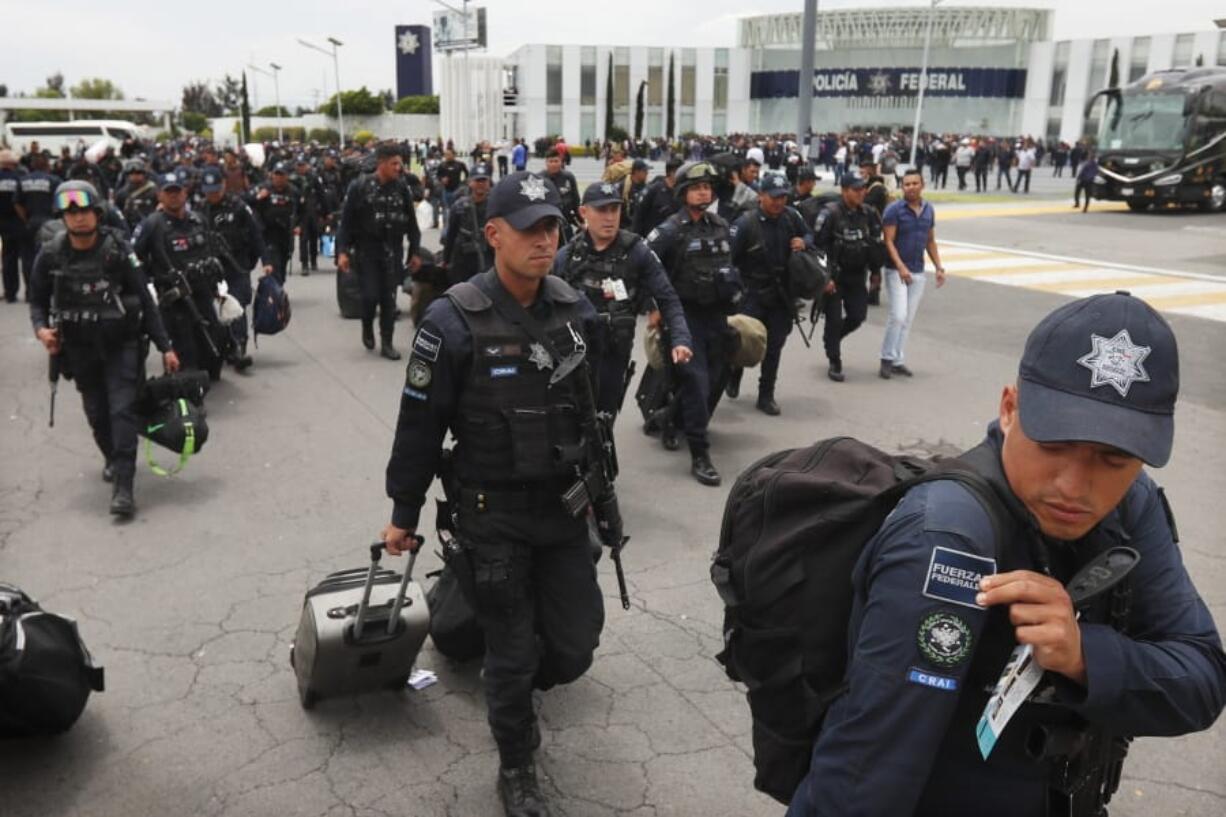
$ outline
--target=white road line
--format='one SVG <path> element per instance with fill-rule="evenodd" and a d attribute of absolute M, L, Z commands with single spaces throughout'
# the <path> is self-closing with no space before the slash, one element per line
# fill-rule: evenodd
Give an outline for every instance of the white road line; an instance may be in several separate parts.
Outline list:
<path fill-rule="evenodd" d="M 1046 260 L 1083 265 L 1106 267 L 1125 271 L 1145 273 L 1181 278 L 1190 278 L 1226 284 L 1226 275 L 1214 275 L 1152 267 L 1108 262 L 1097 259 L 1080 258 L 963 242 L 943 240 L 939 245 L 972 250 L 998 253 L 1008 256 L 1024 256 Z"/>

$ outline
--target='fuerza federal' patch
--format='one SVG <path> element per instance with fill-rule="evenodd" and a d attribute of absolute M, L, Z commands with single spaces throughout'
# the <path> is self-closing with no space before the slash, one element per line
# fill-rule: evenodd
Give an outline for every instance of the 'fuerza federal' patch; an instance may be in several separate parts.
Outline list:
<path fill-rule="evenodd" d="M 979 584 L 981 579 L 996 572 L 996 563 L 994 559 L 943 547 L 935 547 L 932 554 L 922 594 L 926 597 L 978 609 L 983 609 L 975 603 L 975 598 L 980 590 Z"/>
<path fill-rule="evenodd" d="M 927 660 L 934 664 L 944 668 L 959 666 L 967 660 L 971 654 L 973 643 L 973 634 L 970 626 L 960 616 L 947 612 L 935 612 L 924 617 L 919 626 L 917 634 L 917 640 L 920 651 Z"/>
<path fill-rule="evenodd" d="M 415 336 L 413 343 L 413 351 L 426 360 L 430 362 L 437 362 L 442 344 L 442 339 L 425 329 L 419 329 Z"/>

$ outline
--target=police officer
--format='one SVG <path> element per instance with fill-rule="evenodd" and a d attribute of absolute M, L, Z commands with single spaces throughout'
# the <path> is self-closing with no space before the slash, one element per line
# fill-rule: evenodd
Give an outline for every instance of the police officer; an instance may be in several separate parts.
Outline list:
<path fill-rule="evenodd" d="M 641 236 L 646 236 L 669 216 L 679 210 L 680 204 L 673 191 L 674 177 L 676 170 L 683 164 L 680 158 L 670 156 L 665 165 L 665 173 L 653 179 L 647 184 L 633 218 L 632 231 Z"/>
<path fill-rule="evenodd" d="M 632 226 L 646 188 L 648 175 L 650 168 L 647 162 L 641 159 L 635 159 L 632 164 L 628 182 L 623 182 L 624 190 L 621 227 L 628 230 Z"/>
<path fill-rule="evenodd" d="M 1174 519 L 1166 496 L 1142 466 L 1165 466 L 1172 449 L 1179 368 L 1175 334 L 1154 309 L 1125 292 L 1074 300 L 1045 317 L 1027 339 L 1016 382 L 1005 386 L 985 441 L 962 458 L 986 478 L 1001 507 L 995 515 L 961 482 L 940 479 L 911 489 L 867 546 L 854 572 L 846 692 L 831 705 L 813 750 L 811 766 L 790 804 L 789 817 L 846 814 L 850 801 L 860 815 L 967 815 L 1101 817 L 1119 779 L 1129 739 L 1136 736 L 1174 736 L 1210 727 L 1226 703 L 1226 656 L 1212 618 L 1181 562 Z M 1141 556 L 1123 582 L 1084 603 L 1074 603 L 1067 586 L 1074 574 L 1107 550 L 1123 544 Z M 996 693 L 1005 669 L 1029 667 L 1012 681 L 1022 705 L 1009 717 Z M 1103 586 L 1114 571 L 1099 565 L 1093 576 Z"/>
<path fill-rule="evenodd" d="M 492 253 L 484 237 L 487 203 L 491 185 L 491 167 L 483 162 L 477 162 L 468 173 L 468 193 L 456 199 L 447 218 L 442 240 L 444 262 L 447 268 L 448 280 L 452 283 L 464 281 L 487 269 L 492 259 Z"/>
<path fill-rule="evenodd" d="M 732 258 L 746 285 L 746 294 L 739 311 L 761 321 L 767 329 L 767 347 L 761 366 L 756 408 L 769 416 L 778 416 L 781 411 L 775 398 L 775 390 L 782 349 L 794 325 L 795 307 L 787 286 L 787 263 L 791 254 L 813 247 L 813 239 L 799 213 L 786 204 L 791 189 L 784 175 L 772 172 L 765 175 L 760 181 L 759 206 L 757 211 L 744 214 L 731 226 Z M 726 386 L 729 397 L 737 397 L 743 369 L 734 369 Z"/>
<path fill-rule="evenodd" d="M 864 179 L 846 175 L 842 180 L 842 199 L 832 203 L 817 216 L 815 244 L 826 253 L 830 279 L 826 286 L 823 310 L 826 322 L 823 333 L 823 342 L 829 363 L 828 375 L 831 380 L 842 383 L 845 379 L 842 365 L 841 340 L 859 327 L 866 318 L 868 293 L 865 280 L 869 274 L 880 269 L 884 255 L 880 219 L 875 210 L 864 205 Z"/>
<path fill-rule="evenodd" d="M 139 159 L 129 161 L 125 185 L 116 193 L 114 204 L 123 214 L 126 221 L 133 230 L 149 215 L 157 209 L 157 186 L 149 179 L 145 163 Z"/>
<path fill-rule="evenodd" d="M 54 205 L 54 192 L 64 180 L 49 172 L 49 161 L 46 155 L 39 153 L 31 158 L 31 171 L 21 178 L 21 202 L 27 221 L 27 234 L 23 244 L 23 272 L 27 279 L 32 271 L 36 256 L 40 246 L 37 237 L 43 226 L 51 222 L 59 221 Z M 104 224 L 112 224 L 112 219 L 104 216 Z M 108 205 L 108 214 L 113 214 L 114 208 Z"/>
<path fill-rule="evenodd" d="M 811 198 L 816 185 L 817 177 L 815 172 L 811 165 L 805 164 L 796 171 L 795 188 L 789 199 L 789 203 L 794 207 L 798 207 Z"/>
<path fill-rule="evenodd" d="M 494 252 L 493 268 L 455 287 L 430 305 L 413 341 L 392 453 L 387 469 L 387 489 L 395 507 L 381 537 L 393 555 L 418 546 L 410 537 L 418 527 L 420 509 L 440 463 L 440 447 L 449 428 L 455 436 L 454 463 L 457 532 L 471 566 L 472 600 L 487 641 L 482 674 L 489 719 L 499 753 L 498 792 L 510 817 L 539 817 L 550 813 L 538 785 L 532 757 L 541 740 L 533 707 L 533 692 L 576 680 L 589 668 L 603 625 L 603 603 L 590 551 L 585 514 L 571 515 L 559 497 L 588 466 L 574 407 L 587 367 L 576 365 L 586 344 L 589 355 L 599 342 L 596 315 L 589 302 L 549 270 L 557 249 L 562 214 L 558 192 L 543 176 L 520 171 L 503 178 L 491 192 L 485 235 Z"/>
<path fill-rule="evenodd" d="M 579 187 L 574 175 L 565 169 L 565 158 L 560 150 L 555 146 L 547 150 L 545 155 L 546 177 L 557 188 L 562 202 L 561 207 L 565 218 L 564 233 L 564 240 L 568 240 L 575 231 L 582 228 L 578 212 L 580 201 Z"/>
<path fill-rule="evenodd" d="M 301 153 L 296 159 L 295 172 L 290 181 L 298 189 L 300 206 L 297 218 L 299 245 L 299 255 L 302 271 L 305 277 L 309 271 L 317 271 L 317 264 L 322 224 L 327 215 L 326 193 L 320 178 L 313 170 L 307 156 Z"/>
<path fill-rule="evenodd" d="M 26 212 L 21 201 L 21 174 L 18 170 L 17 156 L 12 150 L 0 150 L 0 242 L 3 246 L 2 269 L 5 302 L 15 303 L 21 284 L 20 272 L 24 245 L 27 239 Z"/>
<path fill-rule="evenodd" d="M 635 233 L 618 228 L 622 201 L 616 184 L 596 181 L 585 190 L 579 212 L 586 229 L 560 250 L 554 260 L 553 272 L 587 297 L 600 316 L 603 335 L 601 359 L 593 363 L 597 410 L 616 417 L 623 403 L 638 314 L 648 308 L 651 299 L 668 327 L 669 353 L 675 365 L 687 363 L 692 357 L 692 342 L 680 302 L 659 259 Z"/>
<path fill-rule="evenodd" d="M 887 186 L 885 177 L 878 172 L 878 165 L 870 159 L 860 163 L 861 176 L 865 183 L 864 205 L 874 210 L 880 220 L 886 208 L 892 202 L 892 196 Z M 880 294 L 882 279 L 881 266 L 877 265 L 870 271 L 867 302 L 869 306 L 880 306 Z M 890 179 L 894 178 L 891 170 Z"/>
<path fill-rule="evenodd" d="M 223 362 L 231 352 L 231 335 L 219 323 L 213 302 L 223 275 L 223 267 L 213 248 L 209 231 L 201 215 L 186 208 L 187 191 L 181 177 L 175 173 L 164 173 L 159 178 L 159 208 L 138 226 L 134 242 L 135 252 L 149 271 L 149 276 L 157 292 L 166 327 L 185 368 L 207 371 L 212 381 L 219 378 Z"/>
<path fill-rule="evenodd" d="M 133 486 L 137 448 L 137 419 L 133 405 L 144 372 L 142 333 L 147 334 L 162 354 L 165 371 L 174 372 L 180 365 L 141 270 L 122 233 L 101 225 L 101 200 L 95 188 L 84 181 L 62 183 L 53 196 L 66 228 L 38 255 L 31 278 L 30 315 L 36 337 L 58 361 L 61 375 L 72 378 L 81 394 L 86 417 L 104 459 L 103 479 L 114 484 L 109 513 L 127 518 L 135 512 Z"/>
<path fill-rule="evenodd" d="M 400 353 L 392 346 L 396 314 L 396 291 L 404 276 L 403 246 L 407 234 L 408 242 L 407 266 L 414 272 L 420 267 L 420 260 L 416 255 L 421 237 L 415 214 L 412 193 L 401 177 L 403 162 L 396 145 L 383 143 L 376 148 L 374 172 L 363 175 L 350 184 L 344 203 L 336 242 L 338 265 L 341 274 L 350 274 L 352 263 L 356 263 L 362 294 L 362 343 L 369 351 L 374 349 L 374 321 L 378 310 L 381 342 L 380 355 L 390 360 L 400 360 Z"/>
<path fill-rule="evenodd" d="M 731 260 L 729 227 L 721 217 L 709 211 L 718 174 L 709 162 L 695 162 L 678 168 L 673 189 L 683 206 L 647 236 L 647 245 L 661 260 L 680 299 L 693 343 L 693 359 L 679 368 L 681 421 L 691 452 L 691 473 L 703 485 L 719 486 L 721 479 L 710 458 L 707 430 L 715 399 L 722 391 L 728 375 L 730 347 L 727 315 L 735 311 L 743 294 L 743 285 Z M 666 427 L 661 439 L 667 449 L 678 447 L 670 426 Z"/>
<path fill-rule="evenodd" d="M 247 353 L 248 333 L 246 310 L 254 300 L 250 269 L 259 261 L 263 266 L 262 275 L 272 274 L 273 266 L 268 256 L 258 222 L 250 208 L 239 196 L 226 192 L 221 168 L 211 165 L 202 170 L 200 189 L 205 198 L 199 212 L 213 237 L 213 246 L 220 256 L 228 291 L 244 309 L 243 317 L 230 323 L 229 328 L 237 348 L 234 363 L 236 369 L 241 371 L 249 367 L 252 361 Z"/>
<path fill-rule="evenodd" d="M 273 273 L 281 284 L 285 284 L 288 265 L 293 253 L 294 236 L 300 232 L 298 225 L 301 197 L 297 189 L 290 183 L 288 162 L 279 162 L 273 168 L 268 181 L 258 187 L 254 194 L 254 198 L 249 200 L 262 225 L 265 246 L 274 269 Z"/>

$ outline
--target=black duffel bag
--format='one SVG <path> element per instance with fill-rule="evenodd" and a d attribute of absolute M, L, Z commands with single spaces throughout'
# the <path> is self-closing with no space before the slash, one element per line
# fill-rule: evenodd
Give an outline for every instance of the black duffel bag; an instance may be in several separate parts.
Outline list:
<path fill-rule="evenodd" d="M 180 471 L 191 457 L 202 449 L 208 438 L 209 432 L 203 400 L 209 384 L 207 372 L 194 371 L 171 374 L 145 381 L 135 405 L 140 418 L 139 433 L 146 438 L 146 459 L 152 471 L 161 476 L 168 476 Z M 169 471 L 157 464 L 153 457 L 151 443 L 155 443 L 179 455 L 178 465 Z"/>
<path fill-rule="evenodd" d="M 827 283 L 827 273 L 824 263 L 816 251 L 808 249 L 790 253 L 787 263 L 787 291 L 793 299 L 812 300 L 819 297 Z"/>
<path fill-rule="evenodd" d="M 93 664 L 92 657 L 80 638 L 75 621 L 46 611 L 19 589 L 11 585 L 0 583 L 0 738 L 56 735 L 66 731 L 77 721 L 85 706 L 91 691 L 100 692 L 104 690 L 104 670 Z"/>
<path fill-rule="evenodd" d="M 436 574 L 436 580 L 426 593 L 426 601 L 430 614 L 429 634 L 437 650 L 446 657 L 461 662 L 481 658 L 485 651 L 484 634 L 471 603 L 472 585 L 472 570 L 468 555 L 454 537 L 446 522 L 446 503 L 440 503 L 438 536 L 443 550 L 444 569 Z M 465 582 L 470 584 L 466 593 Z"/>

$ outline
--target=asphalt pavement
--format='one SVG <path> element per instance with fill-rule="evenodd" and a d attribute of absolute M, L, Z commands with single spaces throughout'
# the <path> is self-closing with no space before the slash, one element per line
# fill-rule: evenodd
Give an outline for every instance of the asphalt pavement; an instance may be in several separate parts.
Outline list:
<path fill-rule="evenodd" d="M 205 449 L 174 479 L 159 478 L 139 466 L 136 520 L 119 524 L 106 515 L 110 491 L 71 384 L 62 382 L 55 429 L 47 428 L 46 360 L 21 305 L 0 305 L 0 463 L 0 578 L 20 584 L 49 608 L 75 617 L 108 678 L 72 731 L 58 739 L 0 743 L 0 813 L 7 817 L 341 817 L 496 814 L 496 752 L 485 721 L 477 667 L 453 665 L 427 645 L 418 662 L 440 679 L 428 689 L 323 701 L 310 713 L 300 709 L 288 657 L 304 591 L 329 571 L 357 566 L 391 510 L 382 485 L 405 369 L 361 348 L 358 323 L 338 316 L 332 273 L 289 278 L 294 320 L 283 334 L 261 339 L 249 374 L 226 373 L 207 398 L 211 436 Z M 725 476 L 723 488 L 700 487 L 688 474 L 688 458 L 643 435 L 632 404 L 618 421 L 621 505 L 631 540 L 624 554 L 633 606 L 623 613 L 607 558 L 600 566 L 607 623 L 593 669 L 581 680 L 540 696 L 543 742 L 539 766 L 559 813 L 576 817 L 680 817 L 781 815 L 781 807 L 752 790 L 750 723 L 743 694 L 717 666 L 722 608 L 707 575 L 727 488 L 740 470 L 767 451 L 852 434 L 891 451 L 946 454 L 975 444 L 996 412 L 1001 387 L 1012 380 L 1027 331 L 1067 295 L 953 276 L 942 290 L 929 290 L 912 334 L 908 358 L 916 377 L 882 382 L 875 374 L 884 316 L 879 307 L 845 345 L 846 384 L 828 382 L 822 355 L 792 335 L 785 350 L 778 394 L 783 416 L 769 419 L 753 409 L 754 374 L 747 374 L 740 399 L 722 403 L 712 423 L 712 458 Z M 1226 563 L 1221 496 L 1226 495 L 1226 323 L 1173 314 L 1183 354 L 1174 457 L 1155 477 L 1166 486 L 1179 522 L 1184 560 L 1217 621 L 1226 623 Z M 943 239 L 1173 267 L 1222 264 L 1222 242 L 1220 217 L 1079 213 L 1066 215 L 990 216 L 938 222 Z M 1179 739 L 1138 739 L 1111 815 L 1215 817 L 1226 811 L 1226 724 Z M 418 575 L 439 566 L 431 541 Z M 396 343 L 405 349 L 412 328 L 401 320 Z"/>

